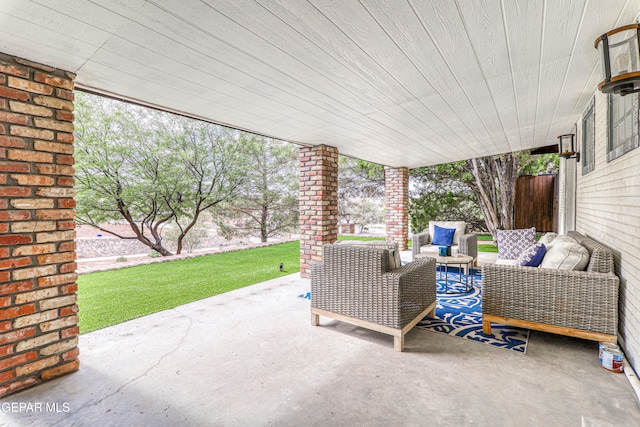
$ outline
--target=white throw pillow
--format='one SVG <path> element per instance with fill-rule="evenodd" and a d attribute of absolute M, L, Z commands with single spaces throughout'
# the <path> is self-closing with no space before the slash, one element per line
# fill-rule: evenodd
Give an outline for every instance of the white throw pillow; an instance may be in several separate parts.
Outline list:
<path fill-rule="evenodd" d="M 558 235 L 557 233 L 549 232 L 548 232 L 539 239 L 538 242 L 543 244 L 547 247 L 549 247 L 552 242 Z"/>
<path fill-rule="evenodd" d="M 546 246 L 552 246 L 557 243 L 563 242 L 567 243 L 571 243 L 578 244 L 577 240 L 570 236 L 566 235 L 558 235 Z"/>
<path fill-rule="evenodd" d="M 567 270 L 577 270 L 581 271 L 585 269 L 589 261 L 589 254 L 586 248 L 576 243 L 565 241 L 558 241 L 558 239 L 566 236 L 558 236 L 550 245 L 539 268 Z"/>

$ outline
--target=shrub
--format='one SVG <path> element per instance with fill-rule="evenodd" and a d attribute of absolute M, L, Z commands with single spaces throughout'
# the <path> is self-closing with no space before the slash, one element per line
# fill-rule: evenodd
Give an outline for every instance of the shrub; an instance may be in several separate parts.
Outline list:
<path fill-rule="evenodd" d="M 182 243 L 182 247 L 186 252 L 191 253 L 195 249 L 203 246 L 207 239 L 209 234 L 209 227 L 204 222 L 204 221 L 201 215 L 194 225 L 183 238 Z M 166 229 L 164 236 L 168 243 L 170 243 L 172 247 L 177 247 L 177 244 L 181 231 L 177 224 L 174 223 Z M 188 219 L 181 219 L 180 223 L 185 224 L 190 220 Z"/>

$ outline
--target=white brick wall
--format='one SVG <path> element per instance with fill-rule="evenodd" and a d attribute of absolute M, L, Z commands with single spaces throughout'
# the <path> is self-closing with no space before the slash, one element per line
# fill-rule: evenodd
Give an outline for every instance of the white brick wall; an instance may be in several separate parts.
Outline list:
<path fill-rule="evenodd" d="M 607 162 L 607 96 L 598 91 L 595 96 L 596 129 L 595 170 L 582 176 L 582 167 L 578 166 L 577 179 L 576 210 L 576 229 L 613 249 L 615 253 L 616 269 L 621 280 L 620 295 L 620 341 L 624 348 L 626 354 L 636 371 L 640 371 L 640 147 L 610 162 Z M 581 119 L 578 123 L 578 141 L 581 141 Z"/>

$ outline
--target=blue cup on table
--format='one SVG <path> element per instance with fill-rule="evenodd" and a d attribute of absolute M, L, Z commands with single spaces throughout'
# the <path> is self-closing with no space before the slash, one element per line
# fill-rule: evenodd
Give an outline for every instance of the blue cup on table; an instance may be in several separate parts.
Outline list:
<path fill-rule="evenodd" d="M 439 256 L 443 257 L 448 256 L 449 252 L 449 247 L 447 246 L 439 246 Z"/>

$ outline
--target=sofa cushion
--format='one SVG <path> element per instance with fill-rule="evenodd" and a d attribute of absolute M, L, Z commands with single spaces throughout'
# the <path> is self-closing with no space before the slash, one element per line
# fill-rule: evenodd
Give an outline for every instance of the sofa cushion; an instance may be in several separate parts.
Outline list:
<path fill-rule="evenodd" d="M 558 236 L 549 247 L 540 266 L 542 268 L 566 270 L 576 270 L 583 271 L 589 262 L 589 254 L 586 248 L 576 243 L 565 241 L 557 241 L 557 239 L 564 236 Z"/>
<path fill-rule="evenodd" d="M 435 225 L 434 228 L 434 233 L 432 241 L 432 245 L 443 246 L 452 246 L 454 237 L 456 230 L 455 228 L 446 228 Z"/>
<path fill-rule="evenodd" d="M 463 221 L 429 221 L 429 235 L 432 242 L 434 234 L 434 228 L 436 225 L 440 227 L 447 228 L 454 228 L 457 230 L 454 234 L 452 245 L 458 245 L 460 236 L 465 233 L 467 224 Z"/>
<path fill-rule="evenodd" d="M 615 272 L 615 267 L 613 253 L 610 248 L 576 231 L 571 231 L 571 237 L 575 238 L 577 242 L 586 248 L 590 255 L 589 263 L 587 266 L 586 271 L 593 272 L 606 273 Z"/>
<path fill-rule="evenodd" d="M 536 243 L 523 251 L 518 258 L 516 265 L 534 267 L 538 267 L 541 263 L 545 255 L 546 251 L 546 246 L 541 243 Z"/>
<path fill-rule="evenodd" d="M 530 228 L 526 229 L 506 230 L 496 230 L 496 237 L 498 248 L 498 258 L 503 259 L 509 259 L 516 260 L 523 251 L 535 243 L 535 228 Z"/>

